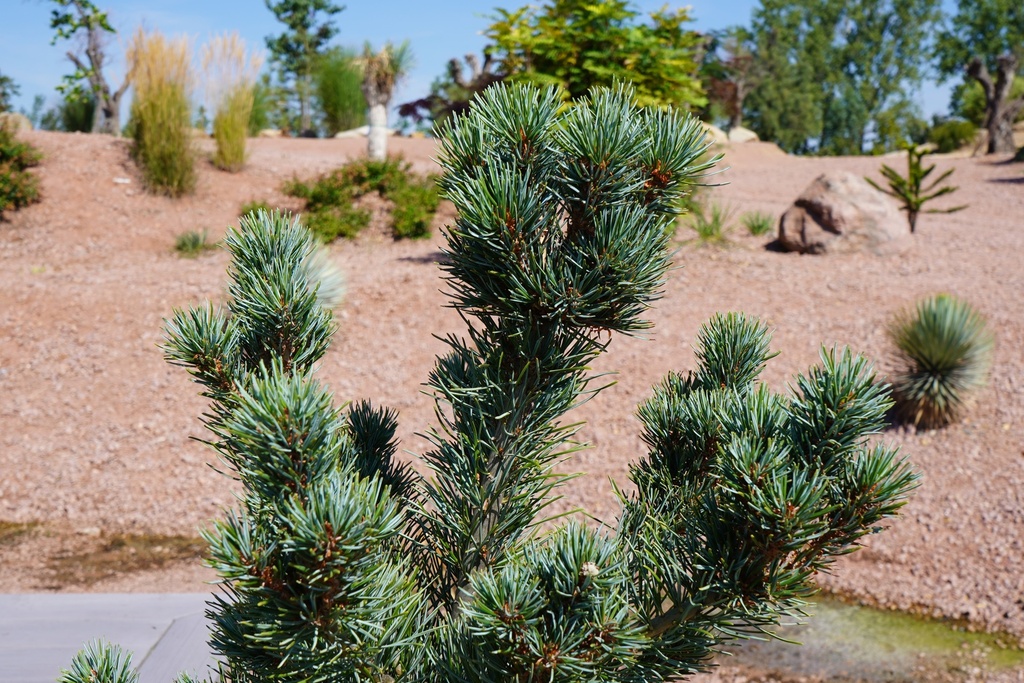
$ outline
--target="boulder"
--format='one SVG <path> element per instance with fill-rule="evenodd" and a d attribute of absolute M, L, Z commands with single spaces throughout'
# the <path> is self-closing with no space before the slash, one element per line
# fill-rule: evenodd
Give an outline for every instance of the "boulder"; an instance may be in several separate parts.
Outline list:
<path fill-rule="evenodd" d="M 0 112 L 0 125 L 12 127 L 14 133 L 21 131 L 25 131 L 32 130 L 33 126 L 29 118 L 20 113 L 14 112 Z"/>
<path fill-rule="evenodd" d="M 282 130 L 278 129 L 263 129 L 258 132 L 257 137 L 262 138 L 279 138 L 283 136 Z"/>
<path fill-rule="evenodd" d="M 910 246 L 910 232 L 906 217 L 889 197 L 871 186 L 861 177 L 848 171 L 824 173 L 807 187 L 780 219 L 778 236 L 780 245 L 785 250 L 813 254 L 869 251 L 878 254 L 900 253 Z"/>
<path fill-rule="evenodd" d="M 712 142 L 716 144 L 725 144 L 729 142 L 729 139 L 726 133 L 721 129 L 707 122 L 701 122 L 701 124 L 704 129 L 707 136 L 711 138 Z"/>
<path fill-rule="evenodd" d="M 338 132 L 333 136 L 336 138 L 347 138 L 368 137 L 370 128 L 367 124 L 358 128 Z M 394 129 L 387 129 L 387 136 L 394 136 L 398 134 L 398 131 Z"/>
<path fill-rule="evenodd" d="M 732 143 L 736 143 L 759 142 L 759 136 L 753 131 L 741 126 L 737 126 L 730 129 L 728 133 L 728 140 Z"/>

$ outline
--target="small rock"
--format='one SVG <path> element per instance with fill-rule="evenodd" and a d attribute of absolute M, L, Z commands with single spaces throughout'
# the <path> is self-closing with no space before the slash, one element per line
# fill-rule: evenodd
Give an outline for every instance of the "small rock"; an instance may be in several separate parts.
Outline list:
<path fill-rule="evenodd" d="M 116 184 L 127 185 L 132 183 L 131 179 L 126 177 L 115 177 L 112 181 Z"/>

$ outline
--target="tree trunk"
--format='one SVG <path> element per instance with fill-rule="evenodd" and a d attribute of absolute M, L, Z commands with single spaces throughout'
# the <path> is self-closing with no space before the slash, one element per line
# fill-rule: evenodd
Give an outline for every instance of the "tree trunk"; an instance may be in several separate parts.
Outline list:
<path fill-rule="evenodd" d="M 389 133 L 387 126 L 387 112 L 385 104 L 379 102 L 369 105 L 368 118 L 369 127 L 368 138 L 368 155 L 371 161 L 384 161 L 387 157 L 387 140 Z"/>
<path fill-rule="evenodd" d="M 300 104 L 300 111 L 299 134 L 307 137 L 312 128 L 311 119 L 310 103 L 312 87 L 311 84 L 311 78 L 309 74 L 305 74 L 298 77 L 296 82 Z"/>
<path fill-rule="evenodd" d="M 1014 153 L 1016 149 L 1013 139 L 1013 120 L 1024 106 L 1024 98 L 1009 101 L 1009 96 L 1018 64 L 1016 57 L 1011 54 L 1005 54 L 997 58 L 998 69 L 994 83 L 986 67 L 980 58 L 974 57 L 967 68 L 967 74 L 981 84 L 985 96 L 986 108 L 984 126 L 988 134 L 987 153 L 992 154 Z"/>
<path fill-rule="evenodd" d="M 734 85 L 735 91 L 734 95 L 733 110 L 730 117 L 730 130 L 741 127 L 743 122 L 743 107 L 745 99 L 751 89 L 749 84 L 745 78 L 736 78 Z"/>
<path fill-rule="evenodd" d="M 129 76 L 126 72 L 124 81 L 118 90 L 112 94 L 102 71 L 105 59 L 100 30 L 98 26 L 90 26 L 88 30 L 86 53 L 88 67 L 72 52 L 66 53 L 69 60 L 79 69 L 88 73 L 88 81 L 95 103 L 91 128 L 91 133 L 108 133 L 116 136 L 120 136 L 120 101 L 130 84 Z"/>

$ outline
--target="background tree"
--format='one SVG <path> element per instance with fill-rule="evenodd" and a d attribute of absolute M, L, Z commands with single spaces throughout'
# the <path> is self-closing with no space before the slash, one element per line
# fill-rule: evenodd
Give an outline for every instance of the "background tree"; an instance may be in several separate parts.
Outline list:
<path fill-rule="evenodd" d="M 743 126 L 744 104 L 747 96 L 758 81 L 758 64 L 754 52 L 753 36 L 745 27 L 734 26 L 712 34 L 705 53 L 701 71 L 708 94 L 709 106 L 722 112 L 728 119 L 729 129 Z"/>
<path fill-rule="evenodd" d="M 396 85 L 408 72 L 412 65 L 412 53 L 409 45 L 407 41 L 396 46 L 389 42 L 376 54 L 368 42 L 364 47 L 363 55 L 359 61 L 363 71 L 362 89 L 368 108 L 368 155 L 371 160 L 382 161 L 387 158 L 387 139 L 390 134 L 387 124 L 387 111 Z"/>
<path fill-rule="evenodd" d="M 672 105 L 686 109 L 703 106 L 706 100 L 699 76 L 699 49 L 705 40 L 697 32 L 684 28 L 690 20 L 688 9 L 662 10 L 650 14 L 647 23 L 637 22 L 639 14 L 627 0 L 553 0 L 539 8 L 526 6 L 514 11 L 499 9 L 494 21 L 483 33 L 494 43 L 486 49 L 498 60 L 498 71 L 518 81 L 560 86 L 571 99 L 582 97 L 594 86 L 610 86 L 617 81 L 632 82 L 641 105 Z"/>
<path fill-rule="evenodd" d="M 492 87 L 441 128 L 442 190 L 458 209 L 441 261 L 452 303 L 467 324 L 463 335 L 449 335 L 429 377 L 438 423 L 424 459 L 429 479 L 396 458 L 396 413 L 363 402 L 341 409 L 313 375 L 335 329 L 334 317 L 317 299 L 320 287 L 308 263 L 316 243 L 298 221 L 265 213 L 249 216 L 224 240 L 232 256 L 227 306 L 176 311 L 167 325 L 166 356 L 191 372 L 213 404 L 206 414 L 211 442 L 238 481 L 240 507 L 206 533 L 222 587 L 211 603 L 213 648 L 223 657 L 226 680 L 332 681 L 623 682 L 675 680 L 707 666 L 717 650 L 744 633 L 764 633 L 785 616 L 795 616 L 814 589 L 809 579 L 896 512 L 916 480 L 894 448 L 868 442 L 883 427 L 890 402 L 865 361 L 846 351 L 823 351 L 822 364 L 797 380 L 790 395 L 775 394 L 756 380 L 771 354 L 767 326 L 742 314 L 715 315 L 698 333 L 694 372 L 669 374 L 638 411 L 648 452 L 629 471 L 636 491 L 621 495 L 622 515 L 614 532 L 571 523 L 549 532 L 542 527 L 552 492 L 567 480 L 554 466 L 575 450 L 578 425 L 565 414 L 593 394 L 591 366 L 617 333 L 632 334 L 650 327 L 645 314 L 662 293 L 671 263 L 669 234 L 682 196 L 712 164 L 698 161 L 709 148 L 700 122 L 670 110 L 637 107 L 631 90 L 600 90 L 566 108 L 556 91 L 517 85 Z M 77 683 L 110 663 L 112 649 L 84 653 L 62 681 Z"/>
<path fill-rule="evenodd" d="M 312 130 L 311 100 L 313 92 L 313 76 L 317 60 L 330 40 L 338 32 L 331 18 L 345 8 L 327 0 L 266 0 L 266 5 L 288 29 L 278 36 L 268 36 L 265 41 L 272 60 L 279 68 L 282 82 L 289 84 L 299 103 L 298 131 L 303 135 Z"/>
<path fill-rule="evenodd" d="M 920 46 L 926 43 L 938 14 L 939 0 L 764 0 L 754 12 L 751 31 L 758 65 L 764 76 L 746 100 L 751 126 L 764 139 L 774 140 L 789 151 L 835 154 L 859 154 L 899 145 L 922 128 L 909 95 L 920 82 L 928 55 Z"/>
<path fill-rule="evenodd" d="M 70 39 L 81 31 L 85 33 L 84 59 L 73 51 L 67 51 L 67 56 L 76 68 L 75 73 L 65 77 L 62 85 L 57 88 L 65 97 L 76 98 L 87 97 L 81 86 L 82 81 L 86 81 L 95 103 L 91 131 L 120 135 L 120 101 L 130 84 L 130 73 L 127 72 L 120 87 L 112 92 L 103 71 L 106 64 L 105 35 L 115 33 L 105 12 L 101 12 L 90 0 L 52 0 L 59 7 L 51 12 L 51 26 L 56 32 L 51 44 L 63 39 Z"/>
<path fill-rule="evenodd" d="M 442 122 L 452 115 L 464 114 L 468 112 L 471 99 L 489 87 L 504 80 L 508 74 L 497 70 L 497 63 L 490 52 L 485 52 L 482 64 L 475 54 L 467 54 L 464 58 L 465 67 L 458 59 L 451 59 L 448 63 L 445 75 L 432 82 L 430 94 L 424 98 L 401 104 L 398 108 L 399 116 L 406 117 L 417 123 L 428 121 L 436 124 Z"/>
<path fill-rule="evenodd" d="M 1024 108 L 1024 95 L 1013 96 L 1014 81 L 1020 74 L 1024 52 L 1024 4 L 1013 0 L 958 0 L 958 11 L 946 24 L 939 36 L 936 47 L 939 72 L 947 78 L 958 74 L 979 83 L 984 95 L 985 111 L 982 123 L 988 134 L 987 153 L 1011 153 L 1015 150 L 1012 127 L 1014 120 Z"/>
<path fill-rule="evenodd" d="M 11 77 L 5 75 L 0 72 L 0 112 L 4 112 L 11 111 L 12 103 L 12 99 L 20 93 L 20 88 Z"/>

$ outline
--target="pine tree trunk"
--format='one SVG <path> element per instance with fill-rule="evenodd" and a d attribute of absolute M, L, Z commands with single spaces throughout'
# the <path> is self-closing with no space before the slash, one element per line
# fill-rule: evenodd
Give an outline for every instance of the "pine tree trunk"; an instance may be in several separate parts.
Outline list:
<path fill-rule="evenodd" d="M 371 160 L 382 161 L 387 158 L 387 139 L 389 132 L 387 128 L 387 111 L 384 103 L 376 103 L 369 106 L 368 119 L 369 126 L 368 141 L 368 155 Z"/>
<path fill-rule="evenodd" d="M 312 127 L 311 122 L 310 101 L 312 88 L 310 75 L 306 74 L 297 79 L 297 87 L 300 105 L 300 110 L 299 135 L 306 136 Z"/>

